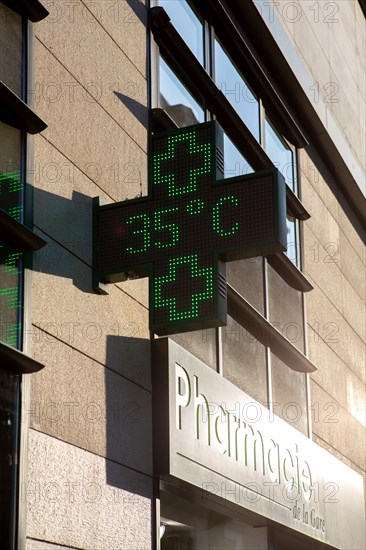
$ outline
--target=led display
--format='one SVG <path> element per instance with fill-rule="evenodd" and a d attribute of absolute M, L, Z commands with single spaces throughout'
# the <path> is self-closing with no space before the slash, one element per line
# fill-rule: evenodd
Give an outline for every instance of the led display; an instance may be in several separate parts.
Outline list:
<path fill-rule="evenodd" d="M 223 180 L 222 131 L 215 121 L 151 136 L 149 146 L 149 196 L 104 206 L 96 206 L 94 214 L 94 277 L 101 282 L 110 283 L 138 277 L 150 276 L 150 329 L 160 335 L 223 325 L 226 321 L 225 261 L 284 251 L 286 246 L 286 227 L 285 182 L 280 173 L 275 169 Z"/>

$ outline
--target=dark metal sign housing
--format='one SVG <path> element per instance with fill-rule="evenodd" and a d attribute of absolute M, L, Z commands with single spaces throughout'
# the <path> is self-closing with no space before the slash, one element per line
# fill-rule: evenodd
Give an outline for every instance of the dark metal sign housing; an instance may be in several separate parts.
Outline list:
<path fill-rule="evenodd" d="M 284 179 L 276 168 L 224 180 L 223 133 L 215 121 L 151 136 L 149 144 L 149 175 L 148 196 L 103 206 L 96 199 L 94 213 L 94 285 L 122 281 L 128 278 L 150 277 L 150 328 L 157 334 L 162 335 L 224 325 L 226 321 L 226 295 L 225 262 L 244 258 L 281 252 L 286 249 L 286 196 Z"/>

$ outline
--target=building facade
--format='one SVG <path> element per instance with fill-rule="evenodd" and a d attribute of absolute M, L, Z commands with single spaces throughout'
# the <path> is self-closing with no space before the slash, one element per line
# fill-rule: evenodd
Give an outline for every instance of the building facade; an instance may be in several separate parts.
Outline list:
<path fill-rule="evenodd" d="M 0 1 L 0 391 L 1 431 L 0 548 L 38 550 L 65 548 L 102 550 L 289 549 L 365 549 L 365 166 L 365 4 L 361 1 L 320 2 L 193 0 L 121 0 L 19 1 Z M 217 161 L 228 186 L 241 175 L 277 168 L 283 179 L 286 198 L 286 253 L 253 246 L 223 266 L 227 323 L 213 328 L 198 323 L 189 331 L 168 325 L 164 337 L 154 334 L 149 323 L 149 277 L 138 277 L 133 269 L 112 281 L 97 276 L 98 252 L 95 241 L 96 196 L 101 205 L 146 197 L 152 169 L 150 137 L 166 131 L 184 137 L 185 128 L 215 121 L 223 141 Z M 134 250 L 150 247 L 155 262 L 177 237 L 179 221 L 170 208 L 134 226 Z M 232 197 L 212 211 L 223 238 L 236 226 L 224 224 L 224 211 L 237 203 Z M 182 315 L 194 306 L 189 302 L 175 305 Z M 187 205 L 196 216 L 205 201 Z M 117 240 L 111 234 L 110 249 L 115 250 Z M 205 243 L 205 228 L 196 240 Z"/>

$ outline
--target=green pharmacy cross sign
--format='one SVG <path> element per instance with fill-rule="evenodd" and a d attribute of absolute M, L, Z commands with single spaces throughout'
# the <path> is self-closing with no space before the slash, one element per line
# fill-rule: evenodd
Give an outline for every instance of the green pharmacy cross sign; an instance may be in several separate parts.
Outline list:
<path fill-rule="evenodd" d="M 223 180 L 223 136 L 221 128 L 214 121 L 151 136 L 149 144 L 149 171 L 148 196 L 99 207 L 98 198 L 94 202 L 94 251 L 93 268 L 95 289 L 101 283 L 113 283 L 133 278 L 150 276 L 150 329 L 158 335 L 164 335 L 218 326 L 226 324 L 226 293 L 225 262 L 244 258 L 281 252 L 286 249 L 286 211 L 285 182 L 278 170 L 272 169 Z"/>

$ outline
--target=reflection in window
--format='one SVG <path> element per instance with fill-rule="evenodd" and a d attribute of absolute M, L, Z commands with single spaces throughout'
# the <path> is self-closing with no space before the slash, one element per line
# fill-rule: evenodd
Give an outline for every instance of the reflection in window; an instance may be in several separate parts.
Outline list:
<path fill-rule="evenodd" d="M 299 252 L 298 247 L 299 245 L 297 235 L 297 221 L 291 218 L 287 217 L 286 223 L 287 225 L 287 249 L 286 254 L 291 261 L 297 266 L 299 262 Z"/>
<path fill-rule="evenodd" d="M 203 26 L 201 22 L 190 7 L 185 0 L 159 0 L 159 6 L 163 7 L 171 19 L 172 24 L 202 65 L 204 64 L 203 30 Z"/>
<path fill-rule="evenodd" d="M 223 373 L 224 377 L 260 403 L 265 405 L 268 401 L 267 388 L 266 357 L 266 351 L 264 346 L 258 341 L 256 337 L 249 333 L 238 323 L 233 318 L 228 315 L 227 325 L 223 327 L 221 332 L 223 356 Z"/>
<path fill-rule="evenodd" d="M 14 217 L 19 218 L 15 215 L 15 208 L 22 203 L 23 190 L 23 186 L 20 180 L 21 148 L 21 134 L 20 130 L 14 128 L 0 121 L 0 207 Z"/>
<path fill-rule="evenodd" d="M 293 152 L 284 142 L 266 119 L 265 122 L 265 149 L 269 157 L 284 177 L 288 186 L 296 193 L 296 184 L 294 174 L 294 157 Z"/>
<path fill-rule="evenodd" d="M 232 142 L 226 134 L 224 134 L 224 177 L 228 178 L 250 173 L 254 171 L 248 162 Z"/>
<path fill-rule="evenodd" d="M 274 409 L 274 413 L 295 428 L 307 436 L 308 432 L 307 404 L 306 391 L 306 374 L 292 370 L 273 354 L 271 354 L 272 376 L 272 385 Z"/>
<path fill-rule="evenodd" d="M 23 37 L 22 20 L 21 16 L 17 14 L 0 2 L 0 80 L 5 84 L 18 96 L 22 98 L 22 41 Z"/>
<path fill-rule="evenodd" d="M 214 327 L 209 329 L 198 330 L 191 332 L 187 332 L 171 335 L 170 338 L 193 355 L 202 361 L 208 366 L 216 370 L 216 342 L 215 331 Z"/>
<path fill-rule="evenodd" d="M 204 111 L 194 99 L 162 58 L 160 56 L 159 63 L 159 76 L 160 80 L 159 93 L 159 106 L 167 111 L 177 123 L 179 127 L 187 126 L 200 122 L 204 122 Z"/>
<path fill-rule="evenodd" d="M 161 491 L 161 511 L 160 538 L 161 550 L 210 550 L 214 549 L 225 550 L 268 550 L 267 535 L 267 530 L 265 526 L 253 526 L 244 522 L 240 516 L 235 516 L 231 507 L 215 505 L 202 493 L 202 505 L 178 494 Z"/>
<path fill-rule="evenodd" d="M 297 348 L 304 353 L 304 322 L 302 308 L 302 293 L 299 291 L 290 287 L 277 273 L 269 264 L 268 267 L 268 319 L 280 332 L 285 337 Z"/>
<path fill-rule="evenodd" d="M 285 178 L 286 183 L 294 193 L 297 193 L 297 184 L 295 174 L 295 163 L 294 154 L 292 150 L 279 136 L 267 119 L 265 119 L 265 150 L 272 161 Z M 292 262 L 297 266 L 299 262 L 298 244 L 297 231 L 298 229 L 296 220 L 293 220 L 288 217 L 287 222 L 287 255 Z"/>
<path fill-rule="evenodd" d="M 222 92 L 237 112 L 257 140 L 259 141 L 260 137 L 259 110 L 259 103 L 234 65 L 217 40 L 215 40 L 215 81 L 218 87 Z"/>
<path fill-rule="evenodd" d="M 21 292 L 22 268 L 22 255 L 18 252 L 5 246 L 0 234 L 0 341 L 17 348 L 20 343 Z M 0 207 L 18 221 L 22 222 L 23 214 L 23 186 L 20 175 L 21 137 L 20 131 L 0 122 Z"/>

